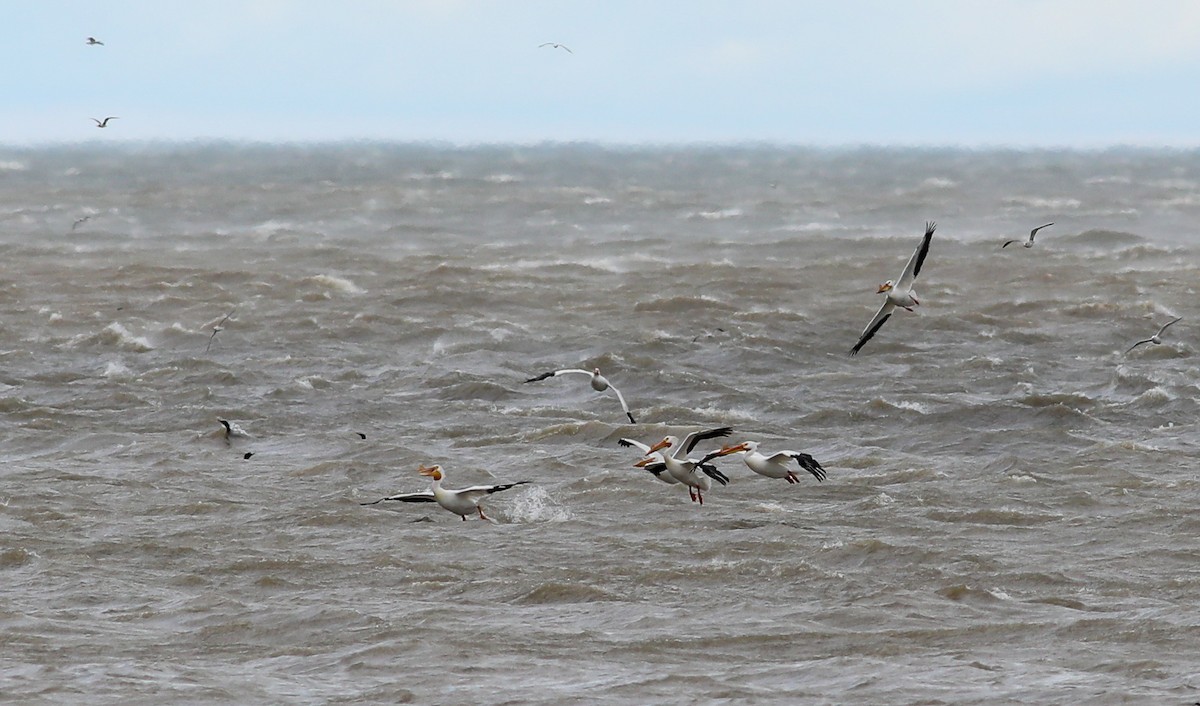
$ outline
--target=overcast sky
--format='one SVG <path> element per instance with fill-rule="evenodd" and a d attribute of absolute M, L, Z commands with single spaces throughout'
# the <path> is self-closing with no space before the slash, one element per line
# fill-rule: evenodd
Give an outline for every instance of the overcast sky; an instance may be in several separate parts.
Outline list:
<path fill-rule="evenodd" d="M 276 141 L 370 139 L 476 142 L 597 141 L 618 143 L 775 141 L 808 145 L 885 144 L 1012 146 L 1200 145 L 1200 3 L 1187 0 L 912 1 L 676 0 L 207 0 L 187 3 L 156 0 L 37 1 L 5 3 L 0 91 L 0 143 L 220 138 Z M 120 116 L 102 131 L 89 119 Z M 563 42 L 573 53 L 538 44 Z M 88 35 L 106 46 L 86 46 Z"/>

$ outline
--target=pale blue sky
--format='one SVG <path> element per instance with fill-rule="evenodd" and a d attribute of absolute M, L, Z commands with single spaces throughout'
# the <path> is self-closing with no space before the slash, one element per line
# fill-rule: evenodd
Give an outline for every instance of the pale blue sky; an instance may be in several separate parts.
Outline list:
<path fill-rule="evenodd" d="M 811 145 L 882 144 L 1013 146 L 1200 145 L 1200 2 L 1177 0 L 847 1 L 459 0 L 206 0 L 200 3 L 153 0 L 33 1 L 4 4 L 0 143 L 219 138 L 278 141 L 368 139 L 486 142 L 580 140 L 621 143 L 775 141 Z M 575 53 L 537 47 L 545 41 L 566 43 Z M 121 116 L 103 131 L 89 117 Z M 84 45 L 89 34 L 107 43 L 102 48 Z"/>

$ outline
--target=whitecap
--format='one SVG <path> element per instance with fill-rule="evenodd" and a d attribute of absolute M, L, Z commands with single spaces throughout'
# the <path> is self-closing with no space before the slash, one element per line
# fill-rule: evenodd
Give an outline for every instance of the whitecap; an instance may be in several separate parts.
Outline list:
<path fill-rule="evenodd" d="M 366 291 L 359 287 L 354 282 L 346 278 L 323 274 L 309 278 L 309 281 L 313 282 L 321 286 L 338 291 L 351 294 L 360 294 Z"/>
<path fill-rule="evenodd" d="M 565 522 L 572 519 L 572 514 L 567 508 L 559 504 L 545 489 L 535 486 L 526 486 L 526 490 L 510 497 L 505 514 L 509 521 L 516 523 L 549 522 Z"/>

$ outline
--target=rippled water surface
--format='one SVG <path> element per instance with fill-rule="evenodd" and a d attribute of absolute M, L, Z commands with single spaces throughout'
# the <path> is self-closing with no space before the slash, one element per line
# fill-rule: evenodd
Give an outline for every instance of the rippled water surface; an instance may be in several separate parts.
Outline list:
<path fill-rule="evenodd" d="M 673 704 L 708 703 L 1189 703 L 1200 698 L 1197 331 L 1200 269 L 1200 154 L 1127 150 L 1096 153 L 721 148 L 608 150 L 583 146 L 488 148 L 350 145 L 315 147 L 174 146 L 0 150 L 0 648 L 1 701 L 27 702 Z M 640 456 L 615 442 L 731 425 L 734 439 L 808 452 L 825 464 L 829 479 L 790 484 L 753 475 L 735 455 L 719 462 L 732 481 L 707 492 L 703 507 L 634 466 Z M 420 464 L 442 464 L 451 486 L 530 480 L 483 503 L 494 522 L 463 521 L 433 505 L 359 503 L 429 487 Z M 917 286 L 921 307 L 897 312 L 856 358 L 846 354 L 879 305 L 878 283 L 898 276 L 929 220 L 939 224 Z M 599 367 L 628 399 L 638 424 L 579 376 L 522 383 L 549 369 Z M 1049 220 L 1034 248 L 998 247 Z M 1160 344 L 1124 350 L 1179 315 Z M 233 420 L 250 435 L 225 441 L 218 418 Z"/>

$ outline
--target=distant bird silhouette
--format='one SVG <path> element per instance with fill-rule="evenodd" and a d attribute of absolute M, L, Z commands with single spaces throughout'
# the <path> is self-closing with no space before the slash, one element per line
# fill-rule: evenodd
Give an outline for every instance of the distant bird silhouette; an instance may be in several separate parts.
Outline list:
<path fill-rule="evenodd" d="M 1052 221 L 1051 223 L 1046 223 L 1031 230 L 1027 241 L 1022 246 L 1026 248 L 1032 248 L 1034 244 L 1034 238 L 1036 233 L 1043 228 L 1054 225 Z M 1019 238 L 1007 241 L 1002 245 L 1002 249 L 1013 243 L 1020 242 Z"/>
<path fill-rule="evenodd" d="M 91 118 L 96 123 L 98 128 L 105 128 L 108 126 L 108 122 L 113 119 L 119 119 L 119 116 L 109 116 L 102 120 Z"/>
<path fill-rule="evenodd" d="M 557 49 L 562 49 L 568 52 L 573 54 L 573 52 L 570 48 L 565 45 L 558 43 L 550 42 L 539 45 L 539 48 L 543 48 L 548 46 Z"/>
<path fill-rule="evenodd" d="M 80 225 L 91 219 L 91 215 L 86 215 L 74 220 L 71 230 L 74 231 Z"/>
<path fill-rule="evenodd" d="M 247 452 L 243 455 L 243 459 L 250 459 L 254 454 L 255 456 L 254 452 Z"/>
<path fill-rule="evenodd" d="M 361 438 L 359 439 L 365 440 L 367 437 L 365 433 L 359 432 L 354 432 Z"/>
<path fill-rule="evenodd" d="M 1175 319 L 1163 325 L 1156 334 L 1147 339 L 1141 340 L 1132 345 L 1126 352 L 1126 355 L 1136 347 L 1145 343 L 1161 344 L 1162 342 L 1161 337 L 1164 331 L 1170 326 L 1182 320 L 1182 316 Z"/>
<path fill-rule="evenodd" d="M 212 333 L 206 347 L 205 352 L 208 353 L 211 347 L 211 345 L 217 333 L 224 330 L 224 324 L 229 320 L 236 310 L 236 306 L 217 323 L 212 326 Z"/>
<path fill-rule="evenodd" d="M 87 45 L 99 45 L 103 46 L 104 42 L 100 41 L 93 37 L 88 36 L 86 42 Z"/>

